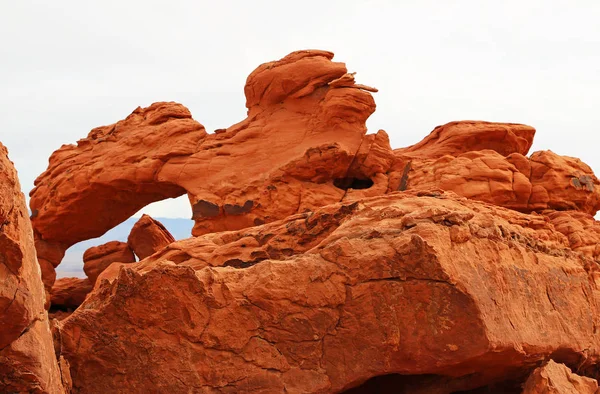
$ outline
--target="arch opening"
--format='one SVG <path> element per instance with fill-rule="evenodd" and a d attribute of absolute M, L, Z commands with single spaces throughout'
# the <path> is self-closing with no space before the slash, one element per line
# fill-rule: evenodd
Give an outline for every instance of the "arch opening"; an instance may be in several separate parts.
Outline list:
<path fill-rule="evenodd" d="M 346 177 L 344 178 L 339 178 L 335 179 L 333 183 L 335 187 L 344 190 L 352 189 L 359 190 L 364 189 L 368 189 L 374 185 L 374 183 L 371 179 L 367 178 Z"/>

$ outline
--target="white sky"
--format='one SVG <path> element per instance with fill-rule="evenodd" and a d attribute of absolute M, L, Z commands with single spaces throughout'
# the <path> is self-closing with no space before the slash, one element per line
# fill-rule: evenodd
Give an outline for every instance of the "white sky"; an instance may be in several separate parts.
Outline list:
<path fill-rule="evenodd" d="M 122 119 L 137 107 L 157 101 L 177 101 L 187 106 L 208 131 L 229 126 L 245 118 L 243 88 L 247 75 L 261 63 L 277 59 L 296 49 L 327 49 L 336 53 L 335 60 L 345 62 L 350 71 L 357 71 L 357 81 L 381 89 L 376 95 L 377 111 L 367 123 L 371 133 L 383 128 L 390 134 L 393 148 L 413 144 L 428 134 L 435 126 L 452 120 L 475 119 L 526 123 L 538 128 L 534 150 L 550 149 L 560 154 L 580 157 L 599 173 L 598 151 L 600 114 L 600 1 L 542 1 L 532 0 L 510 1 L 348 1 L 147 1 L 58 1 L 0 0 L 0 140 L 8 147 L 26 193 L 33 187 L 33 180 L 46 168 L 49 155 L 63 143 L 71 143 L 86 136 L 90 129 Z M 148 206 L 145 212 L 157 217 L 191 217 L 186 197 Z"/>

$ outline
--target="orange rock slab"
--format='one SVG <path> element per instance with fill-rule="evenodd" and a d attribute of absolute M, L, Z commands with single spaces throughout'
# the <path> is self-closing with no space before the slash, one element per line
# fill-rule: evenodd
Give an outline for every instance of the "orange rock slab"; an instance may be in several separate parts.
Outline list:
<path fill-rule="evenodd" d="M 61 380 L 61 376 L 53 346 L 53 341 L 48 322 L 48 317 L 44 307 L 45 295 L 40 269 L 36 256 L 31 225 L 27 217 L 27 209 L 14 166 L 9 160 L 6 148 L 0 143 L 0 337 L 0 393 L 22 392 L 33 393 L 63 393 L 64 389 Z"/>
<path fill-rule="evenodd" d="M 595 260 L 571 249 L 569 240 L 541 214 L 524 214 L 462 198 L 450 193 L 412 193 L 404 192 L 333 205 L 268 224 L 234 232 L 216 233 L 176 242 L 142 262 L 127 265 L 111 280 L 101 280 L 79 309 L 61 323 L 62 354 L 70 363 L 74 388 L 89 393 L 140 388 L 168 391 L 265 392 L 341 392 L 382 374 L 429 375 L 446 383 L 449 392 L 472 389 L 525 375 L 548 356 L 570 366 L 599 362 L 600 341 L 596 333 L 600 306 L 600 271 Z"/>
<path fill-rule="evenodd" d="M 598 394 L 598 383 L 595 379 L 579 376 L 571 371 L 568 367 L 550 360 L 546 365 L 536 369 L 528 379 L 523 390 L 523 394 Z"/>
<path fill-rule="evenodd" d="M 131 249 L 139 259 L 143 259 L 162 249 L 169 244 L 175 241 L 174 237 L 169 232 L 160 222 L 147 215 L 144 214 L 134 225 L 128 237 L 127 243 Z"/>

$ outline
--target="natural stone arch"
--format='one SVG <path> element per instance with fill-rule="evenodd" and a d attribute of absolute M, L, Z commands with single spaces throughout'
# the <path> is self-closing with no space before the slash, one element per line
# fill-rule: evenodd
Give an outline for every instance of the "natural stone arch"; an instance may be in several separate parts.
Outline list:
<path fill-rule="evenodd" d="M 75 243 L 101 235 L 149 203 L 182 195 L 187 192 L 194 212 L 194 235 L 215 231 L 237 229 L 282 218 L 300 211 L 340 201 L 346 193 L 333 185 L 333 179 L 346 176 L 366 132 L 365 121 L 375 109 L 374 100 L 368 92 L 375 89 L 356 84 L 343 63 L 332 62 L 333 53 L 321 51 L 299 51 L 278 61 L 261 65 L 248 78 L 245 90 L 249 118 L 229 128 L 209 135 L 201 124 L 193 120 L 188 109 L 177 103 L 156 103 L 147 108 L 138 108 L 127 118 L 113 125 L 97 128 L 75 145 L 65 145 L 51 156 L 48 170 L 37 179 L 31 195 L 32 221 L 36 237 L 36 244 L 47 286 L 51 286 L 53 268 L 59 264 L 67 248 Z"/>

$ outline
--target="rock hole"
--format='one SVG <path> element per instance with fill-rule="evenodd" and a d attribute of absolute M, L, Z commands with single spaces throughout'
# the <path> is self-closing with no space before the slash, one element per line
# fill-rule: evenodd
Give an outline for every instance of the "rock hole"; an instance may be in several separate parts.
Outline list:
<path fill-rule="evenodd" d="M 60 265 L 56 268 L 57 278 L 72 277 L 85 278 L 86 276 L 83 270 L 83 255 L 86 250 L 91 247 L 100 245 L 110 241 L 115 241 L 127 242 L 127 238 L 133 226 L 139 219 L 144 212 L 157 220 L 173 235 L 176 240 L 184 239 L 190 237 L 194 222 L 189 219 L 191 209 L 186 195 L 178 198 L 160 201 L 148 205 L 131 217 L 108 231 L 100 237 L 79 242 L 68 249 Z"/>
<path fill-rule="evenodd" d="M 347 178 L 338 178 L 334 180 L 334 186 L 340 189 L 344 190 L 353 189 L 357 190 L 364 189 L 368 189 L 373 186 L 374 182 L 371 179 L 346 177 Z"/>

